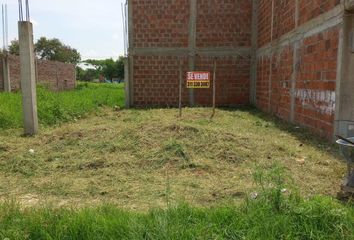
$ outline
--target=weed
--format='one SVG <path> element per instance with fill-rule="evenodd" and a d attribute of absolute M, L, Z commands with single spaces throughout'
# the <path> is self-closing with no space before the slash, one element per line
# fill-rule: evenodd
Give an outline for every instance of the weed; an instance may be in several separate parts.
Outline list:
<path fill-rule="evenodd" d="M 274 210 L 268 201 L 256 201 L 251 205 L 228 206 L 209 208 L 197 208 L 182 204 L 170 208 L 166 210 L 157 209 L 151 210 L 147 213 L 138 213 L 130 211 L 124 211 L 112 205 L 105 205 L 100 207 L 79 209 L 70 209 L 36 208 L 21 210 L 18 204 L 11 202 L 0 205 L 0 239 L 123 239 L 251 239 L 268 239 L 272 240 L 283 239 L 306 239 L 315 240 L 320 239 L 349 240 L 354 238 L 354 210 L 349 206 L 341 205 L 334 200 L 326 197 L 317 197 L 312 199 L 293 202 L 287 208 L 279 212 Z"/>

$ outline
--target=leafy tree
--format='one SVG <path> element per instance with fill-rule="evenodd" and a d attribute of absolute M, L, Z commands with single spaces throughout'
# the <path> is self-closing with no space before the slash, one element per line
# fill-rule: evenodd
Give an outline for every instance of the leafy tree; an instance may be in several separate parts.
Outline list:
<path fill-rule="evenodd" d="M 124 61 L 124 57 L 122 56 L 121 55 L 117 61 L 117 72 L 118 78 L 123 79 L 124 79 L 124 64 L 125 66 Z"/>
<path fill-rule="evenodd" d="M 79 52 L 75 49 L 62 43 L 59 39 L 53 38 L 55 39 L 49 39 L 42 37 L 35 43 L 35 51 L 38 58 L 44 60 L 50 60 L 63 62 L 67 63 L 71 63 L 76 65 L 81 61 L 81 56 Z M 9 50 L 10 54 L 19 55 L 19 40 L 13 40 L 9 46 Z"/>
<path fill-rule="evenodd" d="M 44 37 L 41 37 L 37 42 L 35 45 L 35 50 L 38 58 L 44 60 L 51 60 L 63 62 L 70 63 L 77 65 L 80 61 L 81 57 L 78 51 L 75 49 L 62 43 L 59 39 L 54 38 L 52 39 L 48 39 Z"/>
<path fill-rule="evenodd" d="M 102 75 L 107 79 L 111 80 L 114 78 L 124 79 L 124 58 L 120 56 L 118 60 L 113 60 L 112 58 L 103 60 L 99 60 L 91 59 L 84 61 L 86 64 L 91 65 L 95 68 L 98 73 Z"/>
<path fill-rule="evenodd" d="M 9 50 L 8 48 L 9 53 L 15 55 L 19 55 L 19 41 L 15 39 L 16 40 L 11 41 L 10 45 L 9 46 Z"/>
<path fill-rule="evenodd" d="M 77 79 L 81 81 L 89 82 L 99 78 L 99 74 L 96 69 L 94 69 L 90 68 L 85 70 L 78 66 L 76 67 L 77 75 Z"/>

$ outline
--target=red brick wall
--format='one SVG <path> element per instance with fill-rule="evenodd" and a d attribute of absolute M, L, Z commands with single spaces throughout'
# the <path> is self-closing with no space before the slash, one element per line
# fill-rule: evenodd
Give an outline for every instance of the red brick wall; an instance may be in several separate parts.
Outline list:
<path fill-rule="evenodd" d="M 270 95 L 270 109 L 271 113 L 275 114 L 283 119 L 290 120 L 291 105 L 290 102 L 291 81 L 293 70 L 293 49 L 290 47 L 286 47 L 279 54 L 273 55 L 272 66 L 271 90 Z"/>
<path fill-rule="evenodd" d="M 258 46 L 261 47 L 270 42 L 271 38 L 271 28 L 272 8 L 272 1 L 270 0 L 261 0 L 259 1 L 258 14 Z"/>
<path fill-rule="evenodd" d="M 252 10 L 252 2 L 247 0 L 230 1 L 222 0 L 224 1 L 216 0 L 199 0 L 197 3 L 198 12 L 197 21 L 197 47 L 237 47 L 244 46 L 251 47 L 251 24 L 252 16 L 251 14 Z"/>
<path fill-rule="evenodd" d="M 132 48 L 151 48 L 155 47 L 164 48 L 188 48 L 190 12 L 190 0 L 132 0 L 132 21 L 133 25 Z M 197 0 L 196 33 L 196 48 L 201 49 L 229 48 L 246 47 L 251 47 L 252 0 Z M 133 56 L 133 97 L 135 106 L 178 106 L 179 57 L 168 54 L 171 56 L 143 56 Z M 250 56 L 231 57 L 222 57 L 218 58 L 217 83 L 217 105 L 226 105 L 249 104 Z M 212 89 L 194 90 L 196 105 L 210 105 L 212 101 Z M 213 57 L 196 56 L 196 70 L 213 71 Z M 188 89 L 183 87 L 184 104 L 188 104 Z M 188 63 L 187 56 L 184 56 L 184 72 L 188 71 Z M 185 75 L 182 80 L 185 81 Z"/>
<path fill-rule="evenodd" d="M 188 47 L 188 34 L 189 12 L 189 0 L 132 0 L 133 24 L 134 33 L 132 37 L 133 39 L 133 47 Z"/>
<path fill-rule="evenodd" d="M 133 75 L 134 83 L 133 91 L 134 99 L 134 106 L 174 106 L 178 105 L 179 83 L 179 58 L 175 56 L 135 56 L 133 61 L 134 69 Z M 187 91 L 184 89 L 183 93 L 184 103 L 188 101 Z M 187 70 L 187 62 L 186 58 L 183 58 L 183 69 Z"/>
<path fill-rule="evenodd" d="M 280 1 L 275 1 L 274 8 L 274 20 L 273 35 L 273 39 L 277 39 L 283 35 L 291 31 L 295 28 L 295 0 L 282 0 Z M 271 2 L 270 0 L 267 1 Z"/>
<path fill-rule="evenodd" d="M 61 63 L 63 62 L 51 61 L 37 60 L 38 76 L 38 82 L 44 85 L 47 85 L 50 89 L 58 91 L 69 90 L 74 89 L 76 85 L 76 73 L 75 66 L 71 64 Z"/>
<path fill-rule="evenodd" d="M 249 103 L 250 77 L 250 57 L 224 57 L 222 58 L 218 58 L 217 63 L 216 86 L 216 96 L 217 104 L 223 106 L 245 105 Z M 212 88 L 208 89 L 195 89 L 195 98 L 197 103 L 201 105 L 208 106 L 212 106 Z M 208 71 L 213 72 L 213 64 L 214 60 L 211 58 L 197 58 L 196 64 L 197 68 Z"/>
<path fill-rule="evenodd" d="M 258 107 L 263 110 L 274 114 L 286 120 L 293 120 L 297 123 L 308 127 L 319 134 L 330 137 L 333 132 L 336 75 L 339 31 L 337 27 L 333 27 L 324 31 L 302 39 L 297 43 L 298 51 L 296 55 L 297 62 L 294 63 L 294 44 L 291 38 L 285 43 L 280 44 L 280 40 L 285 34 L 294 33 L 296 26 L 300 28 L 306 23 L 322 14 L 331 10 L 340 4 L 340 0 L 298 0 L 298 7 L 295 0 L 274 0 L 274 9 L 272 9 L 272 0 L 259 0 L 258 23 L 258 47 L 260 53 L 257 60 L 256 98 Z M 133 23 L 132 48 L 142 47 L 149 48 L 155 47 L 164 48 L 188 48 L 189 0 L 132 0 Z M 251 47 L 252 31 L 252 0 L 197 0 L 196 49 L 206 49 Z M 133 94 L 134 104 L 138 106 L 176 106 L 178 101 L 178 68 L 179 56 L 133 56 Z M 217 72 L 217 105 L 227 105 L 248 104 L 250 88 L 250 73 L 251 61 L 249 55 L 238 56 L 233 57 L 219 57 Z M 198 105 L 211 105 L 212 89 L 195 90 L 195 100 Z M 212 71 L 213 65 L 212 57 L 206 57 L 196 56 L 196 70 Z M 188 70 L 187 56 L 183 56 L 183 72 Z M 188 91 L 184 88 L 183 98 L 184 104 L 188 104 Z M 272 40 L 272 47 L 266 50 L 262 49 L 269 46 Z M 294 92 L 291 91 L 294 83 Z"/>
<path fill-rule="evenodd" d="M 185 57 L 180 58 L 175 56 L 134 56 L 134 102 L 136 106 L 178 106 L 179 66 L 180 59 L 182 58 L 183 72 L 188 71 L 188 63 Z M 217 90 L 216 95 L 218 104 L 224 106 L 229 106 L 241 104 L 243 105 L 248 104 L 249 98 L 250 59 L 247 57 L 225 57 L 217 59 Z M 212 89 L 195 89 L 195 98 L 198 105 L 212 105 Z M 213 58 L 201 57 L 197 59 L 197 69 L 213 72 Z M 188 89 L 185 88 L 186 84 L 185 80 L 186 76 L 183 75 L 183 105 L 188 104 Z"/>
<path fill-rule="evenodd" d="M 310 20 L 332 9 L 336 6 L 340 4 L 340 0 L 299 0 L 299 25 L 305 23 Z"/>
<path fill-rule="evenodd" d="M 333 134 L 335 98 L 339 29 L 335 27 L 302 39 L 299 43 L 297 62 L 294 64 L 294 44 L 282 45 L 278 45 L 277 40 L 285 34 L 291 32 L 296 26 L 300 27 L 305 23 L 326 12 L 338 5 L 340 1 L 336 0 L 299 0 L 299 16 L 297 24 L 295 19 L 296 12 L 295 1 L 291 0 L 285 0 L 283 1 L 276 1 L 274 6 L 273 31 L 273 52 L 269 50 L 258 57 L 257 76 L 256 88 L 257 94 L 257 106 L 264 111 L 270 112 L 286 120 L 291 120 L 291 80 L 293 76 L 295 80 L 295 87 L 294 122 L 307 127 L 319 134 L 331 138 Z M 272 1 L 268 0 L 261 0 L 258 18 L 258 26 L 259 30 L 258 41 L 259 46 L 263 47 L 271 42 L 271 29 Z"/>
<path fill-rule="evenodd" d="M 296 25 L 300 26 L 318 16 L 322 14 L 327 12 L 335 7 L 340 4 L 340 0 L 299 0 L 299 13 L 297 23 L 296 22 L 296 11 L 295 0 L 273 0 L 275 1 L 273 13 L 273 40 L 275 40 L 294 29 Z M 270 43 L 272 34 L 271 35 L 272 23 L 272 0 L 259 0 L 258 25 L 258 46 L 261 47 L 269 43 Z"/>
<path fill-rule="evenodd" d="M 37 83 L 44 85 L 48 87 L 52 90 L 58 91 L 74 89 L 76 84 L 76 73 L 74 65 L 53 61 L 36 60 L 37 62 Z M 20 61 L 19 57 L 14 55 L 10 55 L 9 58 L 10 72 L 11 86 L 12 90 L 16 90 L 20 89 Z M 3 90 L 3 78 L 2 59 L 0 59 L 0 89 Z"/>
<path fill-rule="evenodd" d="M 267 56 L 262 56 L 258 58 L 257 63 L 257 70 L 256 91 L 256 100 L 258 108 L 259 108 L 264 111 L 268 111 L 269 107 L 269 97 L 270 91 L 269 87 L 270 67 L 270 58 Z"/>
<path fill-rule="evenodd" d="M 295 121 L 314 130 L 314 131 L 326 136 L 331 137 L 334 129 L 335 99 L 337 63 L 339 32 L 337 28 L 336 28 L 320 33 L 308 38 L 305 38 L 300 50 L 299 68 L 297 72 L 296 90 Z"/>

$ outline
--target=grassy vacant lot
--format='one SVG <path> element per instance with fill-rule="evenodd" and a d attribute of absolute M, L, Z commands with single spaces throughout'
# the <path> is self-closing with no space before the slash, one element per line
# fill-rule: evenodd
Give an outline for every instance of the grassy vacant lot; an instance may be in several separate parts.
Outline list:
<path fill-rule="evenodd" d="M 94 111 L 103 106 L 114 106 L 119 104 L 121 107 L 124 103 L 124 85 L 97 84 L 79 83 L 76 89 L 72 91 L 62 92 L 57 93 L 49 91 L 42 87 L 39 87 L 37 91 L 38 99 L 38 113 L 41 124 L 49 126 L 64 122 L 70 121 L 81 118 L 90 112 Z M 21 93 L 0 93 L 0 130 L 2 129 L 17 128 L 22 126 L 22 118 Z"/>
<path fill-rule="evenodd" d="M 255 191 L 254 175 L 260 169 L 271 170 L 274 165 L 282 167 L 286 173 L 286 183 L 298 189 L 304 197 L 321 194 L 334 196 L 339 189 L 341 179 L 345 172 L 345 166 L 341 161 L 336 148 L 302 130 L 270 118 L 252 109 L 238 110 L 218 110 L 214 121 L 209 120 L 210 111 L 206 109 L 186 109 L 181 120 L 176 117 L 177 111 L 173 109 L 135 110 L 125 110 L 116 112 L 111 109 L 98 111 L 89 117 L 73 123 L 67 123 L 58 128 L 45 128 L 35 138 L 21 138 L 21 130 L 7 130 L 0 133 L 0 182 L 8 184 L 0 185 L 0 198 L 4 199 L 15 198 L 27 206 L 49 203 L 59 206 L 88 205 L 99 204 L 107 201 L 125 209 L 145 210 L 156 207 L 166 207 L 166 202 L 173 203 L 186 202 L 198 206 L 211 206 L 223 203 L 237 202 L 249 193 Z M 30 148 L 35 152 L 29 153 Z"/>
<path fill-rule="evenodd" d="M 80 85 L 75 91 L 63 93 L 52 93 L 39 88 L 39 110 L 42 125 L 40 134 L 32 138 L 22 137 L 20 112 L 15 110 L 20 108 L 20 96 L 16 94 L 0 94 L 0 160 L 0 239 L 326 239 L 354 239 L 354 209 L 349 205 L 340 204 L 331 198 L 337 193 L 342 178 L 346 170 L 336 147 L 300 128 L 277 120 L 253 109 L 218 109 L 214 119 L 209 121 L 210 109 L 185 109 L 182 119 L 177 119 L 177 109 L 117 110 L 114 106 L 123 104 L 123 87 L 106 85 Z"/>

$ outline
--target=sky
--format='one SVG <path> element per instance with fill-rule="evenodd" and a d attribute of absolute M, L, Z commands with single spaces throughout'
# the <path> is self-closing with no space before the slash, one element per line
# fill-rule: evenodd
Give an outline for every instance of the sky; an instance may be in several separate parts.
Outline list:
<path fill-rule="evenodd" d="M 34 35 L 35 41 L 42 36 L 49 38 L 57 38 L 67 45 L 77 49 L 81 53 L 82 59 L 95 58 L 93 59 L 116 58 L 124 53 L 124 44 L 121 5 L 126 0 L 29 0 L 30 6 L 30 15 L 34 28 Z M 14 39 L 18 39 L 18 29 L 17 25 L 18 17 L 18 0 L 0 0 L 0 4 L 8 4 L 9 30 L 9 42 Z"/>

